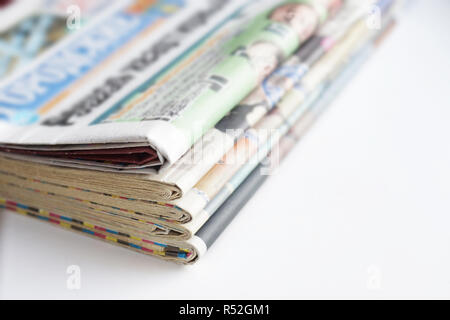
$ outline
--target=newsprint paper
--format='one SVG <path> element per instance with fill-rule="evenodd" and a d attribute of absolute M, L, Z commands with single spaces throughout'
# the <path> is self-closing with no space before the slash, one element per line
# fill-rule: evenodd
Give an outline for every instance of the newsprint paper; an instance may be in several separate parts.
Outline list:
<path fill-rule="evenodd" d="M 0 151 L 12 155 L 48 161 L 53 164 L 84 165 L 95 169 L 99 167 L 130 169 L 153 167 L 160 168 L 164 163 L 173 164 L 200 138 L 271 73 L 281 61 L 290 56 L 325 20 L 335 1 L 251 1 L 233 0 L 227 1 L 161 0 L 145 2 L 143 6 L 134 1 L 128 1 L 88 24 L 86 28 L 67 37 L 20 72 L 4 79 L 0 84 Z M 289 17 L 291 3 L 302 3 L 302 24 Z"/>

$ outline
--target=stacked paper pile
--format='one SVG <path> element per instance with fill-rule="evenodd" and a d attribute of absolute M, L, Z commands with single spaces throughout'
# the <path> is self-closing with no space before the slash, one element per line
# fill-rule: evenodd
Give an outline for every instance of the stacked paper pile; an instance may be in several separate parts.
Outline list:
<path fill-rule="evenodd" d="M 3 55 L 4 76 L 0 86 L 0 205 L 16 212 L 143 253 L 182 263 L 193 263 L 203 255 L 239 211 L 318 116 L 331 102 L 394 24 L 395 1 L 330 0 L 277 1 L 271 0 L 219 0 L 197 1 L 184 0 L 130 1 L 117 2 L 97 1 L 82 10 L 87 15 L 62 24 L 58 1 L 44 11 L 39 5 L 19 22 L 0 27 L 0 41 L 7 46 L 20 49 Z M 25 60 L 19 53 L 32 46 L 36 47 Z M 18 36 L 27 25 L 30 31 L 24 39 L 17 40 Z"/>

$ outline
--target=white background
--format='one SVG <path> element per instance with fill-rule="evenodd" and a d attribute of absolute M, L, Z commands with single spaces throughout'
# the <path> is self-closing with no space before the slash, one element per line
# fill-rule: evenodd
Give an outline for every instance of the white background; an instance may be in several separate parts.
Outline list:
<path fill-rule="evenodd" d="M 450 0 L 421 0 L 410 6 L 396 30 L 278 170 L 260 190 L 199 263 L 191 267 L 174 265 L 57 228 L 41 222 L 5 211 L 0 214 L 0 298 L 7 298 L 334 298 L 450 298 L 450 35 Z M 66 270 L 69 265 L 78 265 L 81 269 L 81 289 L 73 291 L 66 289 Z"/>

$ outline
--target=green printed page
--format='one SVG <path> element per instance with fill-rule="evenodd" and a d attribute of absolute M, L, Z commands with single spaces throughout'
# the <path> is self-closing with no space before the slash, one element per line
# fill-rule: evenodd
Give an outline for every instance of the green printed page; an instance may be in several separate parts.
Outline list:
<path fill-rule="evenodd" d="M 321 8 L 317 5 L 324 1 L 315 1 L 313 6 L 307 1 L 286 1 L 274 8 L 259 15 L 241 32 L 224 46 L 225 58 L 209 72 L 203 83 L 202 88 L 198 89 L 195 98 L 189 102 L 189 105 L 171 122 L 178 128 L 184 131 L 187 136 L 191 137 L 192 144 L 219 121 L 235 106 L 243 99 L 286 58 L 294 53 L 301 43 L 311 36 L 323 19 L 323 13 L 326 9 L 326 5 Z"/>

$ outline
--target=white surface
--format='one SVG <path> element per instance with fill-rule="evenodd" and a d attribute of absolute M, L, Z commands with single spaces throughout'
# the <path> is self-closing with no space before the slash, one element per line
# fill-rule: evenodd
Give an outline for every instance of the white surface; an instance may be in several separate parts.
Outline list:
<path fill-rule="evenodd" d="M 450 124 L 450 43 L 448 33 L 450 29 L 450 0 L 419 1 L 407 12 L 396 30 L 331 108 L 245 208 L 202 260 L 192 268 L 173 265 L 60 229 L 44 223 L 8 212 L 0 213 L 0 298 L 13 298 L 450 298 L 450 154 L 449 150 Z M 73 291 L 66 289 L 66 268 L 70 265 L 79 265 L 81 269 L 81 289 Z M 262 247 L 268 233 L 273 237 Z"/>

